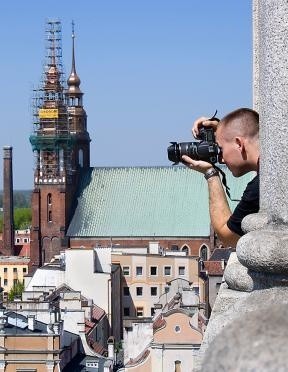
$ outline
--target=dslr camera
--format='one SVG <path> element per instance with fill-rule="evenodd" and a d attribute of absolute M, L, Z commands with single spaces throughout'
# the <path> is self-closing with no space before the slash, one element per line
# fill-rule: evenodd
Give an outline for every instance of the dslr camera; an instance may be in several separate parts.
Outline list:
<path fill-rule="evenodd" d="M 221 157 L 220 150 L 218 146 L 215 141 L 215 136 L 213 128 L 200 127 L 198 137 L 200 141 L 196 142 L 185 142 L 179 143 L 175 142 L 171 142 L 171 145 L 167 149 L 168 155 L 168 159 L 176 164 L 182 161 L 182 155 L 186 155 L 195 160 L 202 160 L 214 164 L 221 161 Z"/>

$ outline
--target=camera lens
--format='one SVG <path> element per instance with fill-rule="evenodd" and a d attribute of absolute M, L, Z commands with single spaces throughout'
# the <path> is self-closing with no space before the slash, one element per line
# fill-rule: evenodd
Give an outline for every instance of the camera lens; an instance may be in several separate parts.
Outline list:
<path fill-rule="evenodd" d="M 176 163 L 180 162 L 180 157 L 179 144 L 178 146 L 177 142 L 171 142 L 171 144 L 167 149 L 168 155 L 168 159 L 173 162 Z"/>

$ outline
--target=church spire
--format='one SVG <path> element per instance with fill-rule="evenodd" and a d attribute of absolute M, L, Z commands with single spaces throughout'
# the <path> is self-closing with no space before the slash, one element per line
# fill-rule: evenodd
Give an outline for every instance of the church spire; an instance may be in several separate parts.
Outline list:
<path fill-rule="evenodd" d="M 75 96 L 75 94 L 81 96 L 82 94 L 81 89 L 79 88 L 81 81 L 78 75 L 77 76 L 75 61 L 75 38 L 74 25 L 74 21 L 72 21 L 72 67 L 70 75 L 67 81 L 68 87 L 68 92 L 67 90 L 68 95 L 71 94 Z"/>

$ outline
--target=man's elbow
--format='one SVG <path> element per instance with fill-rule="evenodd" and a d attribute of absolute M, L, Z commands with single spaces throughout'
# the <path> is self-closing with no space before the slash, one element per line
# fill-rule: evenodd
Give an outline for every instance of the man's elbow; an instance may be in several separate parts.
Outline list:
<path fill-rule="evenodd" d="M 215 230 L 218 237 L 222 243 L 224 247 L 231 247 L 235 248 L 240 237 L 239 235 L 231 231 L 226 224 L 222 227 L 222 228 L 217 231 L 215 228 Z"/>

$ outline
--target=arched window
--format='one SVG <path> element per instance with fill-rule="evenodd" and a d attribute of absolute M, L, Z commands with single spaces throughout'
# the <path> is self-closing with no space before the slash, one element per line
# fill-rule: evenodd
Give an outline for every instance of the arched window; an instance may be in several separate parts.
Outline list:
<path fill-rule="evenodd" d="M 181 372 L 181 361 L 177 360 L 173 363 L 175 363 L 175 370 L 173 371 L 177 372 Z"/>
<path fill-rule="evenodd" d="M 207 261 L 208 257 L 208 247 L 206 245 L 202 245 L 200 249 L 200 251 L 199 255 L 201 260 L 203 261 Z"/>
<path fill-rule="evenodd" d="M 186 255 L 189 255 L 189 247 L 186 245 L 184 245 L 181 250 L 181 251 L 186 253 Z"/>

